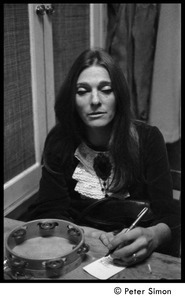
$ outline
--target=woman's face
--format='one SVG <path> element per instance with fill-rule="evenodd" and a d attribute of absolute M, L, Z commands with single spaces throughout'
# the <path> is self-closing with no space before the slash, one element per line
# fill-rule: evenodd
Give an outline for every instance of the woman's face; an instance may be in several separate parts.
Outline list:
<path fill-rule="evenodd" d="M 91 66 L 82 71 L 77 81 L 76 104 L 77 111 L 80 117 L 85 124 L 89 127 L 104 127 L 108 125 L 113 119 L 115 115 L 116 107 L 116 102 L 114 94 L 112 89 L 110 77 L 108 71 L 104 68 L 100 66 Z"/>

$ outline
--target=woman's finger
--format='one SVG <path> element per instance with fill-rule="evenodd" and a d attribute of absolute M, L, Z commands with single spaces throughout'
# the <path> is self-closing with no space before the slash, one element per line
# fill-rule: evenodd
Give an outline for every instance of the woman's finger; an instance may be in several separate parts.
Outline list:
<path fill-rule="evenodd" d="M 114 236 L 112 232 L 108 233 L 102 233 L 99 238 L 102 242 L 104 245 L 108 247 L 108 246 L 114 237 Z"/>
<path fill-rule="evenodd" d="M 108 246 L 110 250 L 111 249 L 116 248 L 121 246 L 123 247 L 127 245 L 132 243 L 135 240 L 139 238 L 142 234 L 142 228 L 138 227 L 130 231 L 126 232 L 121 232 L 112 239 L 110 245 Z"/>
<path fill-rule="evenodd" d="M 139 237 L 139 238 L 132 242 L 128 244 L 128 242 L 123 244 L 119 245 L 119 249 L 115 249 L 115 250 L 112 255 L 113 258 L 126 257 L 130 257 L 133 253 L 137 252 L 141 249 L 147 247 L 145 240 L 141 237 Z"/>
<path fill-rule="evenodd" d="M 121 266 L 131 266 L 138 263 L 142 261 L 146 258 L 147 258 L 148 254 L 147 256 L 147 249 L 145 248 L 142 249 L 137 252 L 134 252 L 132 255 L 124 257 L 118 258 L 116 258 L 113 260 L 114 264 Z"/>

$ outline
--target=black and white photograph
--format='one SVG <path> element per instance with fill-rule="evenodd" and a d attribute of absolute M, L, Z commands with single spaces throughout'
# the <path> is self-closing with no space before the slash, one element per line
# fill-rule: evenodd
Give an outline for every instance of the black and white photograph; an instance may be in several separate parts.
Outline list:
<path fill-rule="evenodd" d="M 181 3 L 4 3 L 4 194 L 4 230 L 3 259 L 4 265 L 2 282 L 5 288 L 10 284 L 21 283 L 30 289 L 29 283 L 36 285 L 54 283 L 61 289 L 65 287 L 72 292 L 88 284 L 88 299 L 96 299 L 93 283 L 100 288 L 108 300 L 118 297 L 127 297 L 149 299 L 150 295 L 163 299 L 169 297 L 175 299 L 180 295 L 176 285 L 183 282 L 181 267 L 182 244 L 181 237 Z M 46 293 L 45 300 L 50 295 Z"/>

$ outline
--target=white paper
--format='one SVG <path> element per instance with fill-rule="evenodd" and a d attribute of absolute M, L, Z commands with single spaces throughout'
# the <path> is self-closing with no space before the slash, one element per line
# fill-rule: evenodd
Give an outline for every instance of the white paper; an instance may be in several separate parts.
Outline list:
<path fill-rule="evenodd" d="M 99 279 L 104 280 L 109 278 L 116 274 L 124 269 L 125 269 L 125 267 L 113 265 L 113 258 L 110 256 L 106 256 L 108 257 L 103 257 L 88 265 L 83 268 L 84 270 L 93 276 Z"/>

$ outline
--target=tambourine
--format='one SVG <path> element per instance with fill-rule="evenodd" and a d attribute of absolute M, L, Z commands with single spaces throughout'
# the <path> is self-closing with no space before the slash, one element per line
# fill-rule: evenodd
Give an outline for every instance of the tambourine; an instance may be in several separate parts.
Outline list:
<path fill-rule="evenodd" d="M 9 233 L 5 243 L 7 268 L 11 269 L 11 277 L 14 279 L 50 278 L 57 278 L 71 271 L 80 265 L 85 255 L 89 250 L 89 246 L 85 242 L 84 234 L 82 229 L 74 224 L 67 221 L 55 219 L 41 219 L 25 223 L 24 225 L 17 227 Z"/>

